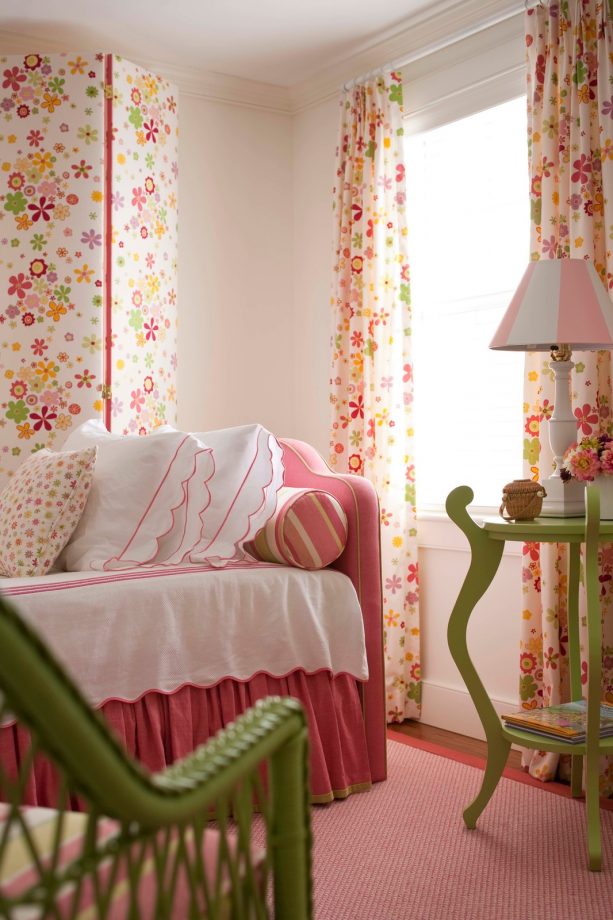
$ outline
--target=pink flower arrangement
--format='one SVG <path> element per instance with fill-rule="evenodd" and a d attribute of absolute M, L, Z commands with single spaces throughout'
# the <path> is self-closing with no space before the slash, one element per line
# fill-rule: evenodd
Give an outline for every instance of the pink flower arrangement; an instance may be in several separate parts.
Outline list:
<path fill-rule="evenodd" d="M 564 454 L 564 466 L 560 469 L 561 478 L 565 481 L 572 479 L 580 481 L 593 481 L 598 474 L 613 475 L 613 439 L 605 435 L 590 437 L 586 437 L 570 446 Z"/>

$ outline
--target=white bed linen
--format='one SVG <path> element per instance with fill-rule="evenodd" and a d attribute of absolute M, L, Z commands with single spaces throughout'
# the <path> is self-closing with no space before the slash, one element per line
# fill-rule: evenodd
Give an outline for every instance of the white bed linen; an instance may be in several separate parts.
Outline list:
<path fill-rule="evenodd" d="M 0 591 L 16 605 L 24 619 L 39 631 L 95 707 L 110 699 L 133 701 L 152 689 L 168 693 L 187 683 L 209 688 L 227 676 L 244 681 L 260 671 L 278 677 L 300 668 L 309 673 L 326 670 L 335 675 L 346 673 L 362 681 L 368 677 L 362 615 L 353 585 L 348 577 L 331 569 L 313 572 L 263 563 L 231 563 L 225 570 L 206 566 L 138 570 L 108 573 L 63 572 L 42 577 L 0 579 Z"/>

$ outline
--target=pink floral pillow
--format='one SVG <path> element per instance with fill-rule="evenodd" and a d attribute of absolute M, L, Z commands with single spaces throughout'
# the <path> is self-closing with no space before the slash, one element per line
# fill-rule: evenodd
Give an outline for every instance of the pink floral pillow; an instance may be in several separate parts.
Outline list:
<path fill-rule="evenodd" d="M 96 447 L 76 451 L 54 452 L 44 449 L 35 453 L 20 466 L 0 495 L 0 574 L 8 576 L 27 576 L 44 575 L 49 571 L 76 527 L 86 504 L 96 459 Z"/>

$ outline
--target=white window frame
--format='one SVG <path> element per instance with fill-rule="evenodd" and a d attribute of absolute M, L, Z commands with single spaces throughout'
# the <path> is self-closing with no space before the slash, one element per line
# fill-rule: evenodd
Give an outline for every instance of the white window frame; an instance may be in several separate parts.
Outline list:
<path fill-rule="evenodd" d="M 441 126 L 526 94 L 525 46 L 523 12 L 502 21 L 408 64 L 403 68 L 404 128 L 406 134 L 415 134 Z M 443 509 L 439 510 L 418 511 L 419 529 L 419 544 L 424 547 L 457 549 L 464 548 L 465 541 L 456 535 Z M 497 513 L 498 507 L 471 506 L 471 513 L 478 517 Z"/>

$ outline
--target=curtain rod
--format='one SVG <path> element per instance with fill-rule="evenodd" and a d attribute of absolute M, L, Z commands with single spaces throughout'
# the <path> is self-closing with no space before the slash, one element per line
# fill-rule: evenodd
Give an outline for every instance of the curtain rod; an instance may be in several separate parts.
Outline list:
<path fill-rule="evenodd" d="M 345 90 L 350 90 L 359 84 L 378 75 L 401 69 L 430 55 L 446 48 L 460 41 L 516 16 L 528 9 L 544 5 L 542 0 L 521 0 L 505 11 L 474 23 L 470 26 L 431 44 L 409 53 L 400 56 L 388 63 L 384 64 L 346 82 L 341 86 Z"/>

